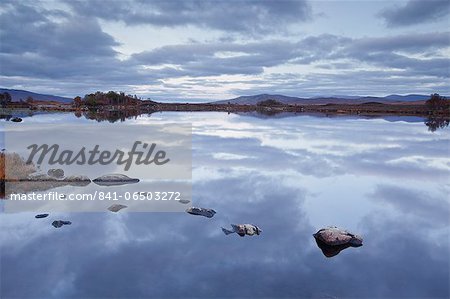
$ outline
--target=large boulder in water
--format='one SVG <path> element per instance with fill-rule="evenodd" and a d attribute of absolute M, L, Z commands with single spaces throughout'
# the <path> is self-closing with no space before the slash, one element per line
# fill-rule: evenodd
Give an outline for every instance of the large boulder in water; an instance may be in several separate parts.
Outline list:
<path fill-rule="evenodd" d="M 348 244 L 349 246 L 356 247 L 362 246 L 363 239 L 359 236 L 351 233 L 345 230 L 334 227 L 329 227 L 327 228 L 321 229 L 313 235 L 315 239 L 320 241 L 327 245 L 332 246 L 343 245 Z"/>
<path fill-rule="evenodd" d="M 70 175 L 72 176 L 68 176 L 63 180 L 66 182 L 70 185 L 75 186 L 85 186 L 90 184 L 91 182 L 91 181 L 87 176 L 81 175 Z"/>
<path fill-rule="evenodd" d="M 93 180 L 94 183 L 101 186 L 111 186 L 128 184 L 137 183 L 139 182 L 139 179 L 135 178 L 131 178 L 125 175 L 121 174 L 108 174 L 99 177 Z"/>
<path fill-rule="evenodd" d="M 321 249 L 323 254 L 327 257 L 332 257 L 338 255 L 341 251 L 350 247 L 358 247 L 362 246 L 362 239 L 360 236 L 352 234 L 345 230 L 340 229 L 336 227 L 330 227 L 319 230 L 316 234 L 313 235 L 319 248 Z"/>

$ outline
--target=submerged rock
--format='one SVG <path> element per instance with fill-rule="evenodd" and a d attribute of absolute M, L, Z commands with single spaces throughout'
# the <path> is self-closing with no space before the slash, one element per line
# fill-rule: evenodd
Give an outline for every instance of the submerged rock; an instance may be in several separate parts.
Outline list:
<path fill-rule="evenodd" d="M 49 169 L 47 172 L 47 174 L 51 177 L 58 179 L 62 179 L 64 177 L 64 173 L 63 169 Z"/>
<path fill-rule="evenodd" d="M 352 246 L 348 244 L 337 245 L 333 245 L 335 246 L 328 245 L 318 239 L 315 239 L 318 247 L 320 248 L 323 254 L 327 257 L 332 257 L 338 255 L 341 251 L 350 247 Z"/>
<path fill-rule="evenodd" d="M 40 218 L 45 218 L 50 214 L 39 214 L 34 217 L 39 219 Z"/>
<path fill-rule="evenodd" d="M 15 122 L 22 122 L 22 118 L 18 117 L 14 117 L 10 119 L 10 121 Z"/>
<path fill-rule="evenodd" d="M 179 202 L 183 204 L 187 204 L 190 203 L 190 200 L 184 199 L 180 199 Z"/>
<path fill-rule="evenodd" d="M 108 208 L 109 211 L 113 212 L 117 212 L 121 210 L 122 209 L 127 208 L 127 206 L 125 205 L 118 204 L 114 204 L 109 207 Z"/>
<path fill-rule="evenodd" d="M 52 226 L 56 227 L 54 228 L 59 228 L 63 226 L 64 225 L 71 225 L 71 222 L 70 221 L 56 220 L 52 222 Z"/>
<path fill-rule="evenodd" d="M 326 257 L 330 257 L 334 256 L 338 254 L 343 250 L 350 247 L 358 247 L 362 246 L 363 239 L 359 236 L 351 233 L 345 230 L 334 227 L 327 227 L 329 228 L 320 229 L 317 233 L 313 234 L 314 237 L 318 246 Z"/>
<path fill-rule="evenodd" d="M 87 176 L 81 175 L 72 175 L 65 178 L 64 181 L 69 183 L 69 185 L 78 186 L 85 186 L 90 184 L 91 182 L 91 181 Z"/>
<path fill-rule="evenodd" d="M 135 178 L 131 178 L 125 175 L 121 174 L 108 174 L 99 177 L 93 180 L 94 183 L 101 186 L 111 186 L 128 184 L 137 183 L 139 182 L 139 179 Z"/>
<path fill-rule="evenodd" d="M 34 172 L 36 173 L 32 173 L 27 176 L 27 179 L 31 181 L 56 181 L 56 179 L 55 178 L 50 176 L 47 174 L 40 172 Z"/>
<path fill-rule="evenodd" d="M 262 231 L 258 226 L 251 224 L 231 224 L 232 228 L 231 230 L 226 229 L 222 227 L 222 231 L 227 235 L 234 233 L 236 233 L 240 236 L 243 237 L 246 235 L 252 236 L 256 234 L 257 235 L 259 235 Z"/>
<path fill-rule="evenodd" d="M 186 212 L 190 214 L 195 215 L 203 216 L 208 218 L 212 218 L 216 213 L 213 209 L 201 208 L 196 207 L 193 207 L 186 209 Z"/>

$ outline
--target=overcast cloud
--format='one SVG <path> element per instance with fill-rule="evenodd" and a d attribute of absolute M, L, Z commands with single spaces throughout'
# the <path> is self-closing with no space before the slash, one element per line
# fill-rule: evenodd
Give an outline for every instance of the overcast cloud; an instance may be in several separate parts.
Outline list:
<path fill-rule="evenodd" d="M 283 31 L 285 26 L 294 23 L 300 23 L 311 19 L 311 10 L 309 5 L 305 0 L 285 1 L 266 0 L 262 1 L 253 0 L 247 1 L 202 1 L 190 0 L 150 1 L 129 0 L 121 1 L 83 0 L 85 1 L 65 1 L 77 14 L 112 21 L 121 21 L 128 25 L 135 26 L 146 24 L 157 26 L 176 27 L 190 25 L 200 26 L 205 28 L 236 32 L 241 32 L 247 34 L 261 34 L 276 31 Z"/>
<path fill-rule="evenodd" d="M 438 22 L 450 14 L 450 3 L 446 0 L 431 0 L 427 1 L 421 0 L 412 0 L 403 5 L 398 5 L 384 9 L 379 15 L 384 18 L 388 26 L 392 27 L 401 26 L 408 26 L 431 22 Z M 447 20 L 447 26 L 448 24 L 448 18 Z"/>
<path fill-rule="evenodd" d="M 145 98 L 202 100 L 223 99 L 246 94 L 275 93 L 304 97 L 309 96 L 345 94 L 358 95 L 377 95 L 439 92 L 443 94 L 450 93 L 448 88 L 450 36 L 447 30 L 448 1 L 403 1 L 393 5 L 383 2 L 353 3 L 353 13 L 336 11 L 340 21 L 323 14 L 315 1 L 235 1 L 229 2 L 203 1 L 99 1 L 82 1 L 38 2 L 32 1 L 3 1 L 0 17 L 0 86 L 70 96 L 82 95 L 97 90 L 119 90 L 140 95 Z M 367 13 L 369 4 L 378 8 L 367 22 L 379 23 L 378 29 L 368 28 L 364 35 L 357 34 L 351 27 L 367 25 L 358 23 L 350 24 L 344 32 L 337 32 L 332 28 L 346 23 L 354 17 L 354 12 Z M 342 2 L 343 9 L 350 4 Z"/>

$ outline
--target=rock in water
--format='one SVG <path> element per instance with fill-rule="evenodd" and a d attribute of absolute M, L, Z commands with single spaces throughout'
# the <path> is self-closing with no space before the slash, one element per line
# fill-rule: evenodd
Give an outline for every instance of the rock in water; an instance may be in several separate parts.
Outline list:
<path fill-rule="evenodd" d="M 57 179 L 62 179 L 64 176 L 64 171 L 61 169 L 49 169 L 47 173 L 50 177 L 53 177 Z"/>
<path fill-rule="evenodd" d="M 114 204 L 112 205 L 107 209 L 112 212 L 117 212 L 121 210 L 122 209 L 127 208 L 127 206 L 125 205 L 118 204 Z"/>
<path fill-rule="evenodd" d="M 208 218 L 212 218 L 216 213 L 213 209 L 200 208 L 196 207 L 193 207 L 186 209 L 186 212 L 190 214 L 195 215 L 203 216 Z"/>
<path fill-rule="evenodd" d="M 125 175 L 121 174 L 108 174 L 97 178 L 92 181 L 95 183 L 101 186 L 111 186 L 129 184 L 135 183 L 139 182 L 139 179 L 135 178 L 131 178 Z"/>
<path fill-rule="evenodd" d="M 56 220 L 52 222 L 52 226 L 56 227 L 54 228 L 59 228 L 63 226 L 64 225 L 71 225 L 71 222 L 70 221 Z"/>
<path fill-rule="evenodd" d="M 31 181 L 56 181 L 56 179 L 55 178 L 50 176 L 47 174 L 40 172 L 36 172 L 28 175 L 27 179 Z"/>
<path fill-rule="evenodd" d="M 15 122 L 22 122 L 22 119 L 19 117 L 14 117 L 10 119 L 10 121 Z"/>
<path fill-rule="evenodd" d="M 81 175 L 73 175 L 65 178 L 64 181 L 69 183 L 69 185 L 76 186 L 85 186 L 90 184 L 91 182 L 91 181 L 87 176 Z"/>
<path fill-rule="evenodd" d="M 328 245 L 317 239 L 316 240 L 317 246 L 321 249 L 323 254 L 327 257 L 332 257 L 337 255 L 343 250 L 352 246 L 348 245 L 350 244 L 336 245 L 332 246 Z"/>
<path fill-rule="evenodd" d="M 184 199 L 180 199 L 179 202 L 183 204 L 187 204 L 190 203 L 190 200 Z"/>
<path fill-rule="evenodd" d="M 45 218 L 50 214 L 39 214 L 34 217 L 39 219 L 40 218 Z"/>
<path fill-rule="evenodd" d="M 357 247 L 362 246 L 363 241 L 361 237 L 357 235 L 351 233 L 345 230 L 340 229 L 336 227 L 327 227 L 329 228 L 320 229 L 317 233 L 313 235 L 315 239 L 320 241 L 329 246 L 343 245 L 347 244 L 353 247 Z"/>
<path fill-rule="evenodd" d="M 362 246 L 362 239 L 360 236 L 352 234 L 345 230 L 340 229 L 336 227 L 331 227 L 327 228 L 321 229 L 313 235 L 319 248 L 321 249 L 323 254 L 327 257 L 332 257 L 337 255 L 343 250 L 350 247 L 358 247 Z"/>
<path fill-rule="evenodd" d="M 263 231 L 257 226 L 252 224 L 231 224 L 232 229 L 230 230 L 222 227 L 222 231 L 227 235 L 234 233 L 238 234 L 239 236 L 243 237 L 246 235 L 252 236 L 257 235 L 261 235 L 259 234 Z"/>

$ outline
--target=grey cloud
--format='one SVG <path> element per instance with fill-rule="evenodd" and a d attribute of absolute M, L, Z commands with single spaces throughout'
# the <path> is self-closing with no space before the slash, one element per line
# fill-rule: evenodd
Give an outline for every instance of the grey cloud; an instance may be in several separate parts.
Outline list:
<path fill-rule="evenodd" d="M 161 47 L 153 50 L 134 54 L 130 60 L 134 64 L 154 65 L 175 64 L 178 68 L 180 75 L 199 76 L 207 76 L 225 74 L 261 74 L 264 68 L 287 64 L 310 64 L 318 62 L 330 62 L 341 59 L 365 62 L 377 66 L 399 69 L 407 72 L 411 75 L 425 75 L 443 77 L 448 75 L 448 58 L 438 57 L 431 57 L 424 59 L 412 58 L 396 52 L 418 53 L 422 54 L 429 50 L 444 49 L 450 46 L 448 32 L 438 32 L 418 35 L 414 34 L 382 38 L 366 38 L 354 39 L 326 34 L 318 36 L 313 36 L 294 42 L 275 40 L 245 43 L 213 43 L 205 44 L 195 43 Z M 234 54 L 225 58 L 219 55 L 223 53 Z"/>
<path fill-rule="evenodd" d="M 348 54 L 348 58 L 356 59 L 377 66 L 398 69 L 406 72 L 410 75 L 424 75 L 440 77 L 444 78 L 448 77 L 448 66 L 450 63 L 450 58 L 440 58 L 424 59 L 412 58 L 402 55 L 390 52 L 364 52 L 357 49 L 351 49 Z"/>
<path fill-rule="evenodd" d="M 162 47 L 149 51 L 139 53 L 132 56 L 131 61 L 137 64 L 142 64 L 146 65 L 175 64 L 192 76 L 205 76 L 227 74 L 257 74 L 262 73 L 264 67 L 270 67 L 285 63 L 289 58 L 293 56 L 297 45 L 289 42 L 281 41 L 262 41 L 264 42 L 240 43 L 221 43 L 199 44 L 196 43 Z M 222 53 L 227 54 L 228 52 L 234 55 L 225 58 L 218 55 Z"/>
<path fill-rule="evenodd" d="M 1 13 L 0 22 L 0 38 L 3 42 L 0 45 L 0 51 L 3 53 L 9 53 L 17 55 L 22 54 L 33 53 L 33 55 L 62 59 L 84 57 L 88 58 L 93 57 L 101 58 L 113 56 L 117 54 L 111 47 L 119 45 L 111 36 L 103 32 L 96 20 L 80 17 L 65 17 L 61 23 L 48 18 L 48 11 L 43 11 L 34 7 L 19 4 L 7 9 Z"/>
<path fill-rule="evenodd" d="M 449 214 L 450 210 L 449 205 L 445 198 L 437 198 L 427 193 L 412 189 L 407 189 L 393 185 L 378 185 L 373 193 L 370 195 L 373 200 L 385 204 L 393 206 L 403 213 L 409 215 L 416 217 L 418 216 L 422 217 L 422 220 L 434 226 L 434 225 L 446 227 L 449 223 Z"/>
<path fill-rule="evenodd" d="M 327 34 L 323 34 L 318 36 L 312 36 L 296 41 L 274 40 L 266 40 L 255 42 L 240 43 L 236 42 L 200 43 L 181 44 L 161 47 L 150 51 L 146 51 L 132 55 L 132 60 L 139 64 L 178 64 L 200 62 L 207 60 L 215 59 L 214 66 L 227 65 L 234 65 L 244 66 L 248 64 L 263 67 L 273 66 L 285 63 L 291 61 L 297 61 L 301 59 L 303 63 L 309 63 L 315 60 L 326 58 L 336 51 L 351 43 L 353 39 Z M 217 55 L 222 54 L 234 54 L 230 57 L 220 57 Z"/>
<path fill-rule="evenodd" d="M 371 38 L 365 38 L 355 41 L 353 47 L 354 47 L 361 51 L 400 51 L 416 53 L 421 51 L 439 48 L 445 48 L 450 46 L 450 32 L 437 32 L 421 33 L 392 36 Z"/>
<path fill-rule="evenodd" d="M 81 77 L 91 74 L 107 76 L 124 70 L 120 61 L 115 58 L 117 52 L 112 48 L 119 44 L 109 35 L 103 32 L 96 20 L 79 17 L 75 18 L 67 16 L 58 21 L 49 18 L 49 11 L 29 5 L 18 4 L 7 8 L 0 15 L 0 40 L 5 41 L 0 44 L 0 58 L 3 76 L 19 76 L 35 78 L 55 78 Z"/>
<path fill-rule="evenodd" d="M 449 32 L 434 32 L 423 34 L 406 34 L 395 36 L 375 38 L 351 38 L 327 34 L 288 40 L 278 40 L 270 39 L 244 42 L 236 39 L 189 43 L 162 47 L 134 54 L 128 59 L 120 60 L 115 47 L 119 45 L 112 36 L 103 31 L 97 18 L 92 18 L 92 14 L 107 14 L 111 9 L 110 18 L 122 19 L 132 10 L 137 13 L 153 6 L 164 10 L 167 15 L 179 4 L 181 11 L 190 11 L 199 6 L 212 4 L 217 2 L 133 2 L 123 10 L 115 10 L 129 2 L 113 1 L 87 2 L 71 1 L 77 15 L 58 10 L 44 9 L 40 3 L 11 1 L 5 4 L 0 20 L 0 61 L 2 68 L 2 81 L 12 83 L 9 87 L 27 89 L 26 82 L 40 82 L 31 89 L 55 90 L 59 85 L 64 94 L 78 95 L 96 90 L 118 89 L 132 92 L 139 85 L 152 85 L 152 92 L 148 96 L 164 94 L 175 97 L 203 97 L 211 100 L 210 95 L 198 95 L 198 89 L 190 91 L 189 81 L 195 82 L 196 86 L 210 86 L 220 83 L 225 88 L 239 82 L 223 81 L 219 78 L 207 79 L 201 78 L 228 75 L 256 76 L 245 82 L 246 88 L 232 90 L 236 93 L 249 92 L 285 93 L 298 96 L 315 95 L 331 92 L 360 93 L 379 93 L 386 86 L 392 87 L 391 91 L 398 92 L 408 88 L 408 92 L 446 92 L 444 79 L 448 77 L 449 58 L 438 54 L 449 47 Z M 315 68 L 327 68 L 335 72 L 321 74 L 314 71 L 299 74 L 292 74 L 290 79 L 275 78 L 265 74 L 265 69 L 289 64 L 294 65 L 311 65 Z M 279 6 L 272 2 L 262 1 L 260 9 L 270 9 L 279 14 L 290 13 L 291 5 L 300 5 L 293 2 L 284 2 Z M 174 86 L 165 81 L 172 78 L 185 78 L 186 85 Z M 361 63 L 385 70 L 360 71 Z M 89 9 L 85 15 L 76 9 Z M 244 2 L 253 7 L 255 2 Z M 109 20 L 106 15 L 98 18 Z M 227 9 L 235 9 L 229 3 Z M 230 18 L 231 22 L 236 22 L 236 18 Z M 216 8 L 222 8 L 221 1 Z M 91 9 L 95 3 L 98 9 Z M 137 9 L 142 4 L 142 10 Z"/>
<path fill-rule="evenodd" d="M 330 34 L 324 34 L 317 36 L 313 36 L 307 37 L 300 41 L 296 44 L 294 46 L 296 50 L 291 62 L 301 64 L 310 64 L 317 61 L 322 60 L 327 60 L 335 55 L 339 55 L 338 53 L 347 46 L 352 43 L 352 39 L 350 38 L 332 35 Z"/>
<path fill-rule="evenodd" d="M 387 8 L 381 11 L 378 15 L 385 20 L 387 26 L 392 27 L 408 26 L 437 21 L 447 16 L 450 12 L 450 2 L 447 0 L 432 0 L 428 1 L 420 0 L 410 0 L 405 6 L 396 6 L 391 8 Z"/>
<path fill-rule="evenodd" d="M 96 90 L 114 86 L 136 84 L 144 84 L 154 81 L 160 77 L 166 77 L 174 75 L 171 68 L 162 69 L 158 74 L 145 72 L 138 66 L 133 66 L 128 63 L 117 58 L 118 52 L 113 48 L 119 45 L 113 37 L 103 31 L 96 19 L 62 13 L 58 10 L 47 10 L 30 2 L 18 3 L 14 2 L 5 6 L 1 13 L 0 20 L 0 62 L 2 66 L 2 77 L 7 78 L 21 78 L 16 80 L 23 83 L 32 80 L 51 80 L 47 85 L 58 85 L 54 80 L 63 80 L 72 87 L 80 86 L 80 81 Z M 85 91 L 92 92 L 92 88 Z M 53 17 L 57 15 L 57 20 Z"/>
<path fill-rule="evenodd" d="M 353 95 L 374 95 L 385 96 L 392 92 L 401 93 L 432 93 L 437 92 L 441 94 L 449 94 L 450 90 L 446 81 L 449 81 L 444 77 L 424 76 L 420 76 L 399 70 L 354 70 L 358 68 L 358 61 L 345 63 L 345 70 L 341 66 L 333 69 L 334 63 L 326 64 L 336 72 L 328 74 L 311 73 L 307 74 L 286 73 L 263 75 L 264 86 L 257 82 L 246 87 L 238 88 L 232 87 L 231 92 L 237 96 L 242 95 L 256 94 L 269 93 L 267 94 L 280 93 L 286 95 L 303 97 L 348 95 L 349 93 Z M 226 81 L 222 84 L 226 86 Z"/>
<path fill-rule="evenodd" d="M 287 170 L 300 172 L 305 175 L 310 175 L 316 177 L 327 177 L 335 175 L 342 170 L 330 163 L 328 155 L 319 155 L 307 150 L 296 150 L 288 151 L 270 146 L 265 146 L 261 145 L 261 141 L 251 136 L 251 132 L 249 132 L 247 137 L 242 140 L 234 138 L 220 138 L 220 143 L 217 143 L 217 137 L 209 136 L 195 136 L 194 142 L 199 142 L 203 144 L 209 144 L 217 149 L 217 153 L 224 153 L 240 155 L 244 154 L 245 158 L 236 160 L 230 159 L 223 160 L 217 159 L 206 150 L 201 151 L 196 149 L 194 153 L 195 160 L 204 165 L 225 169 L 231 167 L 253 169 L 258 169 L 263 163 L 266 170 L 275 171 L 287 171 Z M 268 135 L 277 138 L 288 138 L 289 133 L 282 130 L 271 129 L 264 127 Z M 215 128 L 211 124 L 210 129 Z M 217 131 L 222 130 L 218 126 Z M 240 116 L 245 117 L 247 113 Z M 260 115 L 252 115 L 257 117 Z M 238 143 L 238 148 L 235 147 Z"/>
<path fill-rule="evenodd" d="M 302 0 L 290 1 L 274 1 L 270 0 L 262 1 L 197 1 L 193 0 L 187 1 L 174 0 L 168 1 L 136 1 L 132 0 L 122 1 L 106 1 L 96 0 L 94 1 L 67 1 L 76 14 L 100 18 L 106 20 L 121 21 L 128 25 L 137 25 L 146 24 L 170 27 L 191 25 L 220 30 L 251 34 L 260 34 L 283 30 L 289 24 L 302 22 L 312 19 L 311 9 L 307 1 Z"/>

